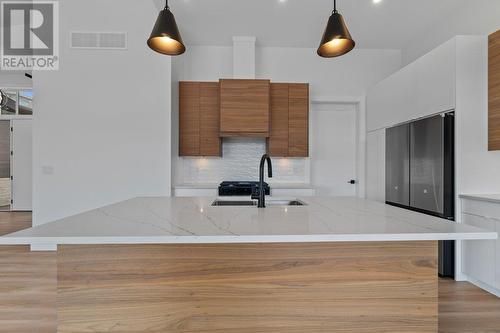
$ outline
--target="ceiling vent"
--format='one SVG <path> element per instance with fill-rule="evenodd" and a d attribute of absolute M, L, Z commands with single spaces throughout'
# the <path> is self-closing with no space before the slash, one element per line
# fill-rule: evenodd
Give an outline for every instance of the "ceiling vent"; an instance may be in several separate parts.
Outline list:
<path fill-rule="evenodd" d="M 127 49 L 127 32 L 70 32 L 70 47 L 74 49 L 108 49 L 123 50 Z"/>

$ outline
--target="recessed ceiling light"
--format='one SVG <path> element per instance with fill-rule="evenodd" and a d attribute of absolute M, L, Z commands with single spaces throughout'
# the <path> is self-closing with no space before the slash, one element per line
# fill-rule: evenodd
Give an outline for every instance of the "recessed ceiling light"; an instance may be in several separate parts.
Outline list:
<path fill-rule="evenodd" d="M 382 0 L 373 0 L 373 3 L 377 4 L 382 2 Z"/>

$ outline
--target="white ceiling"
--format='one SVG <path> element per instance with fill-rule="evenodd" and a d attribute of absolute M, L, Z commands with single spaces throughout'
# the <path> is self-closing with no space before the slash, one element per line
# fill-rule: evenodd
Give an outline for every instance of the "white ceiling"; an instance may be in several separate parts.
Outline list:
<path fill-rule="evenodd" d="M 256 36 L 258 45 L 269 46 L 317 47 L 333 6 L 333 0 L 170 0 L 169 4 L 175 16 L 185 43 L 192 45 L 232 45 L 232 36 Z M 375 5 L 372 0 L 337 0 L 338 9 L 344 17 L 359 48 L 402 49 L 432 26 L 451 14 L 460 6 L 464 4 L 466 0 L 384 0 Z M 164 7 L 164 0 L 154 0 L 159 9 Z"/>

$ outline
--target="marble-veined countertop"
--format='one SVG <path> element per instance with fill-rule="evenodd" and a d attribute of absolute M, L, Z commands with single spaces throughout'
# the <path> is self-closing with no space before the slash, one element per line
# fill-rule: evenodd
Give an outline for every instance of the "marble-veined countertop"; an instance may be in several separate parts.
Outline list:
<path fill-rule="evenodd" d="M 371 201 L 354 198 L 330 198 L 322 197 L 300 198 L 308 206 L 275 206 L 262 209 L 254 207 L 212 207 L 212 202 L 217 198 L 201 197 L 197 198 L 141 197 L 115 204 L 1 237 L 0 244 L 179 244 L 208 243 L 264 243 L 287 242 L 343 242 L 376 241 L 463 240 L 497 239 L 496 233 Z"/>

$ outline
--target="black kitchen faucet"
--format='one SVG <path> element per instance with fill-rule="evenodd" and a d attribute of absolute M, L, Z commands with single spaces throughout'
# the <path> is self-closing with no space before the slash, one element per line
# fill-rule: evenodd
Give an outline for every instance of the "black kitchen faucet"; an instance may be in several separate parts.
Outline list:
<path fill-rule="evenodd" d="M 268 169 L 268 177 L 272 179 L 272 165 L 270 157 L 266 154 L 264 154 L 261 159 L 260 163 L 259 174 L 259 185 L 257 189 L 255 190 L 258 192 L 252 194 L 252 199 L 257 199 L 258 201 L 258 208 L 264 208 L 266 207 L 265 202 L 265 196 L 264 173 L 264 169 L 266 161 L 267 161 Z"/>

